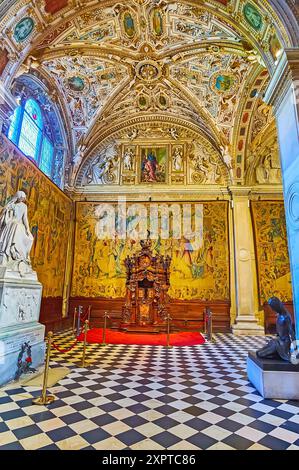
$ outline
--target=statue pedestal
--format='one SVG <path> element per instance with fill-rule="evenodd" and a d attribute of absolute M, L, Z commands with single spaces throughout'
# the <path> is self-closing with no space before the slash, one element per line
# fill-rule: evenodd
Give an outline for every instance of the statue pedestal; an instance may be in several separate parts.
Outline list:
<path fill-rule="evenodd" d="M 29 367 L 37 369 L 44 361 L 45 347 L 44 339 L 45 327 L 38 323 L 39 318 L 42 293 L 42 285 L 38 282 L 36 273 L 33 271 L 22 277 L 19 272 L 10 270 L 9 268 L 0 267 L 0 386 L 16 378 L 16 374 L 30 363 L 29 357 L 31 357 L 32 363 Z M 19 356 L 25 343 L 29 344 L 31 348 L 31 355 L 28 348 Z M 21 361 L 18 368 L 18 358 Z"/>
<path fill-rule="evenodd" d="M 299 400 L 299 365 L 292 365 L 291 363 L 278 359 L 261 359 L 257 357 L 255 352 L 249 352 L 247 360 L 247 374 L 249 380 L 264 398 L 286 400 Z"/>

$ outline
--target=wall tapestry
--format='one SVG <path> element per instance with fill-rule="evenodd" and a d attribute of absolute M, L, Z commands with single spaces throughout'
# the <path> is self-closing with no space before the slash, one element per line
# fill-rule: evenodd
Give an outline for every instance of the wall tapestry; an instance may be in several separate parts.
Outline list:
<path fill-rule="evenodd" d="M 163 239 L 159 236 L 152 243 L 154 251 L 161 254 L 168 254 L 172 257 L 170 282 L 171 286 L 169 293 L 172 298 L 187 300 L 197 299 L 206 300 L 229 300 L 229 252 L 227 210 L 227 202 L 204 202 L 203 207 L 203 242 L 200 248 L 195 249 L 191 242 L 183 236 L 179 239 L 172 236 L 168 239 Z M 125 270 L 124 261 L 127 256 L 133 254 L 140 249 L 139 242 L 133 238 L 121 239 L 117 234 L 113 239 L 109 237 L 100 239 L 97 234 L 97 225 L 99 221 L 99 203 L 77 203 L 76 216 L 76 234 L 74 263 L 72 287 L 72 296 L 118 298 L 125 296 Z M 149 216 L 151 203 L 143 204 L 138 203 L 133 206 L 146 208 L 146 212 L 143 216 L 149 225 Z M 127 228 L 132 221 L 133 215 L 128 215 L 133 204 L 128 204 L 126 219 Z M 118 204 L 113 204 L 116 213 Z M 176 203 L 180 210 L 182 203 Z M 161 213 L 159 219 L 159 227 L 161 224 Z M 194 209 L 194 204 L 190 207 Z"/>
<path fill-rule="evenodd" d="M 261 306 L 271 297 L 276 296 L 283 301 L 288 301 L 292 300 L 292 291 L 287 239 L 285 216 L 285 211 L 283 202 L 276 202 L 263 201 L 251 203 L 254 225 L 256 252 L 258 271 L 258 275 L 259 297 Z"/>
<path fill-rule="evenodd" d="M 25 157 L 11 144 L 4 138 L 0 136 L 0 210 L 10 198 L 14 195 L 17 190 L 23 190 L 27 194 L 28 204 L 28 214 L 30 226 L 34 238 L 34 242 L 31 254 L 33 269 L 37 271 L 38 277 L 43 286 L 43 297 L 62 297 L 65 273 L 65 266 L 68 243 L 72 204 L 69 198 L 65 195 Z"/>

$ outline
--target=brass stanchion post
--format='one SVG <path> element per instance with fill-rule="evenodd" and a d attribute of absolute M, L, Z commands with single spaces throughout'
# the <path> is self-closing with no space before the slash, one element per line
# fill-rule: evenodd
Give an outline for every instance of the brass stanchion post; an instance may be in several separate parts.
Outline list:
<path fill-rule="evenodd" d="M 79 306 L 78 309 L 77 327 L 77 336 L 76 334 L 77 338 L 80 334 L 80 331 L 82 311 L 82 306 Z"/>
<path fill-rule="evenodd" d="M 213 322 L 212 317 L 212 313 L 211 311 L 210 327 L 210 341 L 212 342 L 216 342 L 213 335 Z"/>
<path fill-rule="evenodd" d="M 91 311 L 91 305 L 89 305 L 88 310 L 88 319 L 89 325 L 90 327 L 90 323 Z"/>
<path fill-rule="evenodd" d="M 46 405 L 50 404 L 55 401 L 55 397 L 52 395 L 47 395 L 47 388 L 49 369 L 50 358 L 52 341 L 53 337 L 53 332 L 49 332 L 48 334 L 47 349 L 47 354 L 44 375 L 42 394 L 41 396 L 33 400 L 33 404 L 40 405 Z"/>
<path fill-rule="evenodd" d="M 168 314 L 166 318 L 167 322 L 167 343 L 166 347 L 168 348 L 172 348 L 174 346 L 170 345 L 170 322 L 171 318 L 169 314 Z"/>
<path fill-rule="evenodd" d="M 207 311 L 205 307 L 204 312 L 204 334 L 208 333 L 207 332 Z"/>
<path fill-rule="evenodd" d="M 85 361 L 86 355 L 87 339 L 87 335 L 89 323 L 88 320 L 86 320 L 84 326 L 84 341 L 83 348 L 82 363 L 82 367 L 86 367 Z"/>
<path fill-rule="evenodd" d="M 76 306 L 74 310 L 73 323 L 73 333 L 75 333 L 76 321 L 77 314 L 77 310 Z"/>
<path fill-rule="evenodd" d="M 216 342 L 215 341 L 213 337 L 213 330 L 212 313 L 211 311 L 208 307 L 206 310 L 208 322 L 208 326 L 207 331 L 208 341 L 212 342 Z"/>
<path fill-rule="evenodd" d="M 106 311 L 105 310 L 104 317 L 104 322 L 103 337 L 102 341 L 101 346 L 106 346 L 106 336 L 107 322 L 107 318 L 109 318 L 108 312 Z"/>

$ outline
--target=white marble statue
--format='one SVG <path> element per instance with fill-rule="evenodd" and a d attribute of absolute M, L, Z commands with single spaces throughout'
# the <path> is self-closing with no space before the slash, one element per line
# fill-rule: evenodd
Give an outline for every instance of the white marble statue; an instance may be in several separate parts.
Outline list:
<path fill-rule="evenodd" d="M 6 266 L 13 265 L 17 263 L 24 262 L 30 266 L 30 253 L 33 242 L 33 237 L 30 231 L 27 213 L 27 206 L 24 201 L 26 200 L 26 194 L 22 191 L 18 191 L 9 203 L 5 206 L 0 215 L 0 266 Z"/>

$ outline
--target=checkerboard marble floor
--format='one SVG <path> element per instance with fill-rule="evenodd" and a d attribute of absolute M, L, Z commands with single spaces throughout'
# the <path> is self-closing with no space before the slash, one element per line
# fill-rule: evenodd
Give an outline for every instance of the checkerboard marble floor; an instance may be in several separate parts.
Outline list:
<path fill-rule="evenodd" d="M 80 367 L 82 343 L 78 344 L 69 354 L 53 353 L 51 366 L 67 366 L 71 369 L 69 375 L 48 391 L 56 396 L 55 402 L 47 407 L 32 405 L 32 398 L 40 395 L 40 389 L 13 385 L 0 390 L 0 449 L 53 450 L 63 449 L 144 450 L 251 449 L 299 449 L 299 402 L 264 400 L 249 383 L 246 376 L 246 359 L 248 350 L 255 350 L 265 344 L 265 337 L 235 337 L 231 335 L 216 334 L 216 343 L 208 343 L 198 346 L 168 349 L 159 346 L 89 345 L 87 356 L 92 365 L 87 368 Z M 55 337 L 55 342 L 63 348 L 73 341 L 69 331 Z"/>

